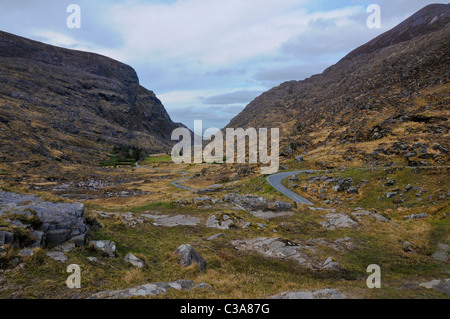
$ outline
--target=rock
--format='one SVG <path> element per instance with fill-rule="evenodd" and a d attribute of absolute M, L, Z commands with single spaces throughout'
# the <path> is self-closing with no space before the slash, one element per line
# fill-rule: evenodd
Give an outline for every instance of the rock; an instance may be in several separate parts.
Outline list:
<path fill-rule="evenodd" d="M 360 209 L 361 210 L 357 210 L 357 212 L 351 214 L 354 216 L 360 221 L 361 221 L 361 219 L 360 217 L 364 216 L 368 216 L 383 222 L 390 222 L 392 221 L 375 211 L 375 210 L 371 212 Z"/>
<path fill-rule="evenodd" d="M 266 238 L 263 237 L 259 238 L 244 240 L 237 240 L 230 242 L 236 249 L 244 251 L 253 251 L 270 258 L 291 259 L 297 261 L 298 264 L 302 265 L 307 262 L 307 255 L 302 251 L 304 247 L 298 244 L 283 240 L 280 238 Z"/>
<path fill-rule="evenodd" d="M 281 201 L 276 201 L 268 204 L 268 209 L 274 211 L 288 211 L 292 209 L 294 207 L 289 203 Z"/>
<path fill-rule="evenodd" d="M 99 261 L 97 257 L 87 257 L 86 259 L 91 262 L 95 263 L 99 263 Z"/>
<path fill-rule="evenodd" d="M 116 257 L 116 246 L 115 242 L 107 240 L 100 240 L 98 241 L 91 241 L 90 244 L 91 245 L 97 249 L 103 252 L 109 257 Z"/>
<path fill-rule="evenodd" d="M 250 195 L 229 194 L 224 196 L 224 201 L 232 202 L 233 203 L 241 206 L 248 210 L 252 211 L 257 210 L 267 210 L 268 206 L 268 200 L 260 196 Z"/>
<path fill-rule="evenodd" d="M 436 279 L 429 282 L 426 282 L 419 285 L 421 287 L 422 287 L 429 289 L 433 289 L 450 296 L 450 279 Z"/>
<path fill-rule="evenodd" d="M 308 291 L 286 292 L 281 293 L 277 295 L 270 297 L 270 299 L 346 299 L 347 296 L 338 292 L 337 290 L 333 289 L 322 289 L 324 290 Z"/>
<path fill-rule="evenodd" d="M 348 194 L 356 194 L 358 193 L 358 189 L 355 187 L 349 187 L 347 191 Z"/>
<path fill-rule="evenodd" d="M 124 258 L 125 261 L 139 268 L 143 268 L 145 266 L 145 262 L 131 253 L 128 253 Z"/>
<path fill-rule="evenodd" d="M 18 254 L 19 257 L 29 257 L 33 255 L 34 254 L 34 250 L 30 248 L 24 248 L 20 250 Z"/>
<path fill-rule="evenodd" d="M 196 217 L 181 215 L 174 216 L 164 215 L 157 215 L 143 214 L 142 217 L 148 218 L 154 220 L 153 225 L 156 226 L 166 227 L 189 226 L 194 226 L 198 225 L 201 221 L 200 218 Z"/>
<path fill-rule="evenodd" d="M 260 211 L 254 211 L 250 213 L 256 217 L 262 219 L 271 219 L 279 217 L 287 216 L 291 216 L 295 214 L 292 212 L 283 212 L 265 211 L 266 212 Z"/>
<path fill-rule="evenodd" d="M 388 193 L 387 192 L 385 196 L 388 198 L 392 198 L 398 195 L 398 193 L 392 192 Z"/>
<path fill-rule="evenodd" d="M 205 197 L 197 197 L 193 198 L 193 203 L 196 205 L 202 206 L 212 204 L 212 202 L 211 197 L 207 196 L 203 196 Z"/>
<path fill-rule="evenodd" d="M 339 263 L 335 262 L 332 257 L 330 257 L 326 259 L 326 260 L 323 264 L 324 269 L 335 269 L 340 267 Z"/>
<path fill-rule="evenodd" d="M 84 205 L 77 203 L 73 204 L 63 203 L 54 203 L 42 201 L 41 199 L 32 195 L 24 195 L 0 191 L 0 214 L 15 214 L 21 215 L 27 218 L 34 217 L 32 224 L 22 225 L 23 227 L 30 228 L 36 240 L 32 247 L 55 246 L 60 245 L 68 241 L 71 241 L 80 246 L 85 244 L 88 235 L 90 231 L 90 226 L 88 225 L 84 216 Z M 19 221 L 11 219 L 11 222 L 17 224 Z"/>
<path fill-rule="evenodd" d="M 426 218 L 428 217 L 428 214 L 424 213 L 420 214 L 412 214 L 408 216 L 404 217 L 404 220 L 412 220 Z"/>
<path fill-rule="evenodd" d="M 193 247 L 188 244 L 183 244 L 185 245 L 181 245 L 176 249 L 175 253 L 181 257 L 180 261 L 180 265 L 184 267 L 188 267 L 189 266 L 193 263 L 195 263 L 199 265 L 202 271 L 206 270 L 206 266 L 207 266 L 205 261 L 201 256 Z"/>
<path fill-rule="evenodd" d="M 164 294 L 168 291 L 172 289 L 181 290 L 190 290 L 194 288 L 205 289 L 211 286 L 205 283 L 195 285 L 192 281 L 184 280 L 179 280 L 172 282 L 163 282 L 148 284 L 126 289 L 120 290 L 99 292 L 89 297 L 88 299 L 122 299 L 136 297 L 146 297 L 159 295 Z"/>
<path fill-rule="evenodd" d="M 230 216 L 226 214 L 224 214 L 220 212 L 220 213 L 214 215 L 209 218 L 206 222 L 206 227 L 211 228 L 215 228 L 219 229 L 226 230 L 234 228 L 245 228 L 245 222 L 246 221 L 241 218 L 234 216 Z"/>
<path fill-rule="evenodd" d="M 412 187 L 409 183 L 405 188 L 405 191 L 408 192 L 412 189 Z"/>
<path fill-rule="evenodd" d="M 50 258 L 56 261 L 62 262 L 63 263 L 67 261 L 68 259 L 66 255 L 62 252 L 47 252 L 46 255 Z"/>
<path fill-rule="evenodd" d="M 4 231 L 0 231 L 0 246 L 8 245 L 12 245 L 14 241 L 14 234 L 10 232 Z"/>
<path fill-rule="evenodd" d="M 299 155 L 300 156 L 295 157 L 295 160 L 299 163 L 303 162 L 304 159 L 303 156 Z"/>
<path fill-rule="evenodd" d="M 344 191 L 344 187 L 340 185 L 335 185 L 337 186 L 333 186 L 332 189 L 336 192 L 340 192 Z"/>
<path fill-rule="evenodd" d="M 224 237 L 225 237 L 227 236 L 223 233 L 218 233 L 220 234 L 216 234 L 211 236 L 207 239 L 205 240 L 209 241 L 212 241 L 219 238 Z"/>
<path fill-rule="evenodd" d="M 69 243 L 65 243 L 62 245 L 58 246 L 54 248 L 55 250 L 64 252 L 68 252 L 76 248 L 76 247 L 75 243 L 71 243 L 67 242 Z"/>
<path fill-rule="evenodd" d="M 342 213 L 336 213 L 332 214 L 329 214 L 325 216 L 327 220 L 322 222 L 321 225 L 329 230 L 337 229 L 338 228 L 351 228 L 357 226 L 358 224 L 347 215 Z"/>
<path fill-rule="evenodd" d="M 448 153 L 448 149 L 442 146 L 438 143 L 435 143 L 432 148 L 433 150 L 437 150 L 443 153 Z"/>
<path fill-rule="evenodd" d="M 263 229 L 267 228 L 267 225 L 262 223 L 257 223 L 258 229 Z"/>

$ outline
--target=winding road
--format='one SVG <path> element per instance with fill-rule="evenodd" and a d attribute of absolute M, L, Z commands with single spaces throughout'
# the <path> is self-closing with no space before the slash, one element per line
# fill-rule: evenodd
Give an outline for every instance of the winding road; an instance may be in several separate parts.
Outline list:
<path fill-rule="evenodd" d="M 296 175 L 302 173 L 310 173 L 319 172 L 319 170 L 302 170 L 298 171 L 293 171 L 280 173 L 268 176 L 266 179 L 272 187 L 273 186 L 276 190 L 287 196 L 297 203 L 301 204 L 305 204 L 309 206 L 314 206 L 314 204 L 309 201 L 301 196 L 290 190 L 284 186 L 283 187 L 282 181 L 290 176 Z"/>

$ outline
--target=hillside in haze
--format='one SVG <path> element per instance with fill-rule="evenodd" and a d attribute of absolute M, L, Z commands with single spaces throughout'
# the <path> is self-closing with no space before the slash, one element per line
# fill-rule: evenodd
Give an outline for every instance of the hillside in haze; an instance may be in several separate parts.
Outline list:
<path fill-rule="evenodd" d="M 424 142 L 431 147 L 436 143 L 440 143 L 442 149 L 448 149 L 448 125 L 449 109 L 450 23 L 450 5 L 428 5 L 394 28 L 353 51 L 336 64 L 328 68 L 322 73 L 301 81 L 286 82 L 264 93 L 253 101 L 229 123 L 227 127 L 281 127 L 284 144 L 292 149 L 286 152 L 295 155 L 305 148 L 309 151 L 334 147 L 333 153 L 339 150 L 338 145 L 365 142 L 359 153 L 362 157 L 369 154 L 381 144 L 386 152 L 390 152 L 390 147 L 396 142 L 406 143 Z M 435 157 L 441 163 L 446 160 Z"/>
<path fill-rule="evenodd" d="M 171 144 L 170 137 L 172 130 L 180 126 L 171 120 L 164 107 L 154 93 L 139 85 L 139 81 L 135 71 L 129 66 L 106 57 L 95 54 L 65 49 L 30 40 L 0 31 L 0 160 L 9 163 L 29 163 L 36 166 L 54 160 L 66 163 L 92 163 L 96 165 L 110 153 L 114 146 L 142 148 L 149 153 L 169 150 Z"/>

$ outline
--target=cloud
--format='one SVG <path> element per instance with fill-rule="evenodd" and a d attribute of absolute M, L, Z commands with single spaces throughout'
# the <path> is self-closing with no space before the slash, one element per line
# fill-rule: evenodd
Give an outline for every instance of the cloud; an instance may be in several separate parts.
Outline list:
<path fill-rule="evenodd" d="M 252 91 L 254 90 L 248 91 L 243 90 L 239 91 L 223 94 L 212 96 L 206 98 L 202 98 L 202 104 L 217 104 L 222 105 L 237 104 L 248 103 L 262 93 L 262 91 Z"/>

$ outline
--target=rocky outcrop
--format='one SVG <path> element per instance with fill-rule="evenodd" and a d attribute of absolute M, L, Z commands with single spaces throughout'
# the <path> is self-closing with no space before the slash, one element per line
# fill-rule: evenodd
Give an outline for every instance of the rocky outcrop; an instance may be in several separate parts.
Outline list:
<path fill-rule="evenodd" d="M 292 292 L 284 292 L 274 296 L 270 297 L 270 299 L 345 299 L 348 297 L 335 289 L 323 289 L 321 290 L 307 290 Z"/>
<path fill-rule="evenodd" d="M 13 193 L 0 191 L 0 217 L 3 227 L 0 227 L 0 245 L 9 244 L 19 247 L 33 247 L 57 246 L 69 241 L 74 243 L 78 246 L 86 244 L 90 230 L 90 226 L 87 222 L 84 215 L 84 206 L 79 203 L 72 204 L 66 203 L 55 203 L 43 201 L 38 197 L 31 195 L 24 195 Z"/>
<path fill-rule="evenodd" d="M 200 266 L 200 270 L 205 271 L 207 266 L 206 262 L 205 261 L 202 257 L 191 245 L 187 244 L 182 244 L 184 245 L 180 245 L 176 250 L 175 253 L 181 257 L 180 260 L 180 265 L 184 267 L 187 267 L 194 263 Z"/>
<path fill-rule="evenodd" d="M 126 289 L 121 290 L 107 291 L 97 293 L 89 297 L 88 299 L 125 299 L 135 297 L 148 297 L 155 296 L 167 293 L 170 289 L 183 290 L 190 290 L 194 288 L 200 288 L 202 289 L 210 287 L 210 286 L 204 283 L 196 285 L 194 282 L 186 280 L 179 280 L 172 282 L 164 282 L 154 283 L 148 284 Z"/>
<path fill-rule="evenodd" d="M 253 239 L 232 241 L 231 243 L 236 249 L 244 251 L 253 251 L 258 253 L 266 257 L 275 258 L 296 260 L 298 264 L 302 265 L 307 263 L 308 258 L 304 251 L 304 247 L 298 244 L 278 238 L 264 238 L 262 237 Z"/>
<path fill-rule="evenodd" d="M 294 207 L 289 203 L 281 201 L 270 201 L 263 197 L 262 196 L 250 195 L 229 194 L 224 196 L 224 201 L 227 201 L 239 205 L 247 210 L 252 211 L 265 211 L 269 210 L 274 211 L 289 211 Z"/>

